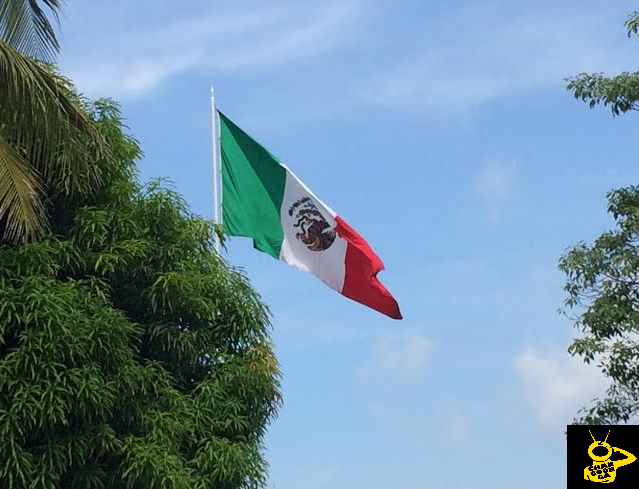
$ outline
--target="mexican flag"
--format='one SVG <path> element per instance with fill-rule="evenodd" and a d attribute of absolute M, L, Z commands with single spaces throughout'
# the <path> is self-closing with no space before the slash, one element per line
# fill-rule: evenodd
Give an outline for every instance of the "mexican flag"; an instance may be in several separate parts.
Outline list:
<path fill-rule="evenodd" d="M 347 297 L 370 307 L 395 319 L 402 318 L 397 302 L 376 276 L 385 266 L 369 245 L 353 228 L 318 198 L 280 161 L 218 110 L 222 184 L 222 222 L 227 235 L 251 237 L 256 248 L 301 270 L 311 272 L 327 285 Z"/>

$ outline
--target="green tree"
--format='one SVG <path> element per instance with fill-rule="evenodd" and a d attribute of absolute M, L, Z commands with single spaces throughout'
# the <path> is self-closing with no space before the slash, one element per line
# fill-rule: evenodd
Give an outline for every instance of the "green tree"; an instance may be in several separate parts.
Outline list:
<path fill-rule="evenodd" d="M 106 99 L 84 106 L 108 146 L 108 157 L 94 161 L 102 176 L 100 185 L 88 193 L 67 193 L 64 170 L 54 171 L 49 176 L 50 195 L 46 203 L 52 233 L 28 243 L 0 245 L 0 487 L 10 489 L 156 489 L 255 488 L 265 484 L 266 465 L 262 452 L 263 433 L 279 407 L 278 367 L 269 338 L 269 312 L 240 270 L 229 267 L 214 251 L 214 225 L 192 214 L 181 196 L 158 180 L 142 187 L 137 180 L 135 162 L 141 155 L 137 142 L 124 133 L 117 105 Z"/>
<path fill-rule="evenodd" d="M 615 227 L 597 238 L 593 244 L 579 243 L 563 255 L 558 266 L 566 275 L 566 311 L 575 321 L 575 325 L 583 334 L 572 342 L 568 351 L 580 357 L 587 363 L 596 362 L 610 382 L 605 397 L 593 401 L 592 405 L 584 409 L 578 422 L 588 424 L 612 424 L 631 421 L 639 412 L 639 187 L 633 186 L 612 191 L 608 195 L 608 210 L 615 221 Z M 600 105 L 610 108 L 614 116 L 639 109 L 639 71 L 610 77 L 599 74 L 581 74 L 568 80 L 568 88 L 576 98 L 586 102 L 591 108 Z M 637 36 L 639 29 L 639 12 L 634 12 L 625 23 L 629 37 Z"/>
<path fill-rule="evenodd" d="M 100 176 L 94 165 L 96 155 L 106 152 L 99 132 L 78 104 L 65 79 L 61 77 L 46 63 L 53 61 L 59 46 L 47 12 L 56 19 L 61 5 L 61 0 L 0 0 L 0 239 L 16 242 L 41 235 L 47 230 L 46 202 L 49 176 L 53 167 L 66 172 L 67 193 L 86 193 L 99 184 Z"/>
<path fill-rule="evenodd" d="M 631 111 L 639 111 L 639 71 L 635 72 L 625 72 L 615 76 L 607 77 L 600 73 L 591 74 L 583 73 L 569 79 L 567 87 L 573 94 L 575 98 L 584 101 L 591 109 L 600 104 L 610 108 L 614 116 Z M 639 12 L 633 12 L 625 23 L 628 37 L 639 37 Z"/>

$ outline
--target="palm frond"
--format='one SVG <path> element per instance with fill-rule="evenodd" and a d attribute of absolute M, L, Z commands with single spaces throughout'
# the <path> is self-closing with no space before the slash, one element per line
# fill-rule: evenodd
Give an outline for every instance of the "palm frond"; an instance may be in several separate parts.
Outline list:
<path fill-rule="evenodd" d="M 40 61 L 53 61 L 59 50 L 59 44 L 50 20 L 45 11 L 37 0 L 0 0 L 0 38 L 22 53 Z M 41 0 L 42 4 L 49 10 L 49 14 L 58 22 L 58 13 L 62 5 L 62 0 Z"/>
<path fill-rule="evenodd" d="M 21 118 L 29 125 L 36 119 L 49 122 L 62 120 L 89 135 L 97 142 L 101 141 L 101 137 L 93 124 L 73 97 L 69 89 L 68 81 L 59 76 L 52 70 L 17 51 L 7 43 L 0 40 L 0 121 L 10 120 L 4 117 L 16 109 L 21 110 L 19 114 L 14 113 L 16 121 Z M 44 125 L 44 129 L 53 130 L 55 129 Z"/>
<path fill-rule="evenodd" d="M 4 238 L 13 241 L 32 237 L 37 235 L 46 228 L 46 219 L 44 207 L 41 200 L 42 190 L 42 182 L 21 154 L 0 136 L 0 222 L 4 222 Z"/>
<path fill-rule="evenodd" d="M 57 182 L 64 182 L 59 191 L 65 194 L 86 193 L 99 184 L 100 174 L 95 162 L 108 154 L 103 139 L 97 127 L 86 113 L 81 101 L 74 93 L 69 81 L 56 74 L 52 68 L 31 59 L 0 40 L 0 137 L 20 155 L 43 180 L 46 185 L 51 174 L 55 174 Z M 24 213 L 6 213 L 7 217 L 18 218 Z M 12 224 L 18 232 L 26 227 Z M 20 205 L 19 201 L 14 200 L 15 205 Z"/>

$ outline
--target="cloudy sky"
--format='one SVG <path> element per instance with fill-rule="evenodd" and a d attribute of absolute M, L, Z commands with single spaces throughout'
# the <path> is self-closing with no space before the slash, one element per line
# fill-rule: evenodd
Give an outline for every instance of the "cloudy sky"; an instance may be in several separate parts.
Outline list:
<path fill-rule="evenodd" d="M 142 143 L 146 157 L 141 163 L 143 177 L 168 176 L 200 215 L 212 216 L 209 108 L 209 86 L 214 84 L 220 109 L 282 159 L 320 197 L 368 238 L 388 268 L 380 276 L 400 302 L 406 320 L 397 323 L 339 296 L 317 280 L 253 250 L 248 240 L 232 239 L 225 258 L 244 268 L 273 310 L 273 336 L 282 367 L 285 404 L 267 437 L 267 455 L 271 465 L 270 486 L 277 489 L 529 489 L 565 487 L 565 424 L 606 385 L 599 374 L 564 353 L 576 331 L 557 311 L 565 298 L 556 262 L 564 249 L 579 240 L 590 240 L 613 223 L 605 212 L 605 194 L 611 188 L 638 182 L 639 169 L 629 142 L 636 140 L 636 120 L 632 116 L 613 119 L 605 110 L 589 110 L 566 93 L 564 78 L 583 71 L 608 72 L 637 69 L 638 41 L 627 39 L 622 24 L 634 5 L 628 1 L 428 1 L 352 0 L 241 2 L 155 0 L 69 3 L 62 25 L 62 68 L 89 97 L 111 96 L 121 101 L 132 132 Z"/>

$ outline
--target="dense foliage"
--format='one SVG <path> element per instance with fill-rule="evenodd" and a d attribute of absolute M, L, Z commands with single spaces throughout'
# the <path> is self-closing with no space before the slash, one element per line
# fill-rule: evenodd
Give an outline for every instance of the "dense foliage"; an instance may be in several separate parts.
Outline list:
<path fill-rule="evenodd" d="M 49 197 L 46 202 L 52 233 L 28 244 L 0 244 L 0 488 L 101 488 L 178 489 L 259 487 L 265 482 L 266 465 L 262 455 L 262 437 L 279 404 L 278 368 L 268 337 L 268 311 L 241 272 L 228 266 L 213 250 L 215 230 L 211 223 L 191 214 L 182 197 L 158 181 L 142 187 L 136 179 L 135 160 L 141 156 L 137 142 L 124 133 L 116 103 L 104 100 L 85 107 L 108 145 L 108 156 L 93 161 L 100 171 L 102 184 L 93 192 L 69 193 L 64 169 L 45 174 Z"/>
<path fill-rule="evenodd" d="M 595 361 L 601 366 L 603 372 L 611 381 L 606 398 L 598 400 L 585 413 L 580 421 L 586 424 L 615 424 L 628 421 L 639 412 L 639 187 L 630 187 L 610 192 L 609 197 L 609 210 L 617 222 L 616 228 L 603 234 L 591 245 L 580 243 L 564 255 L 560 262 L 560 269 L 566 273 L 568 279 L 565 288 L 568 293 L 567 306 L 577 312 L 576 324 L 583 334 L 570 345 L 569 352 L 580 356 L 588 363 Z"/>
<path fill-rule="evenodd" d="M 568 294 L 566 305 L 582 335 L 573 341 L 569 348 L 571 354 L 581 356 L 586 363 L 596 362 L 611 383 L 604 398 L 594 400 L 593 405 L 585 409 L 578 422 L 588 424 L 613 424 L 632 421 L 639 412 L 639 187 L 634 186 L 613 191 L 608 196 L 608 209 L 616 221 L 616 227 L 598 237 L 592 245 L 579 243 L 565 254 L 560 261 L 560 268 L 567 276 L 566 290 Z M 639 71 L 610 77 L 599 74 L 582 74 L 569 80 L 568 89 L 592 108 L 601 105 L 609 107 L 615 116 L 626 112 L 639 110 Z M 634 12 L 626 22 L 629 37 L 639 35 L 639 12 Z"/>

